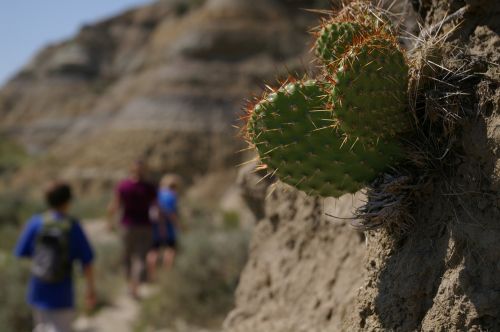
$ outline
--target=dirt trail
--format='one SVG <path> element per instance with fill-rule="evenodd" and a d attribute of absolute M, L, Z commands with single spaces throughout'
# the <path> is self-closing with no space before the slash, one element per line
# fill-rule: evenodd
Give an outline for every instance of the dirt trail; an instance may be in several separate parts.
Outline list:
<path fill-rule="evenodd" d="M 102 332 L 115 331 L 126 332 L 133 331 L 133 325 L 139 311 L 140 306 L 140 302 L 133 300 L 128 294 L 124 284 L 116 298 L 112 306 L 106 307 L 102 309 L 96 314 L 92 316 L 80 316 L 75 323 L 75 328 L 76 332 Z M 87 234 L 94 244 L 119 240 L 116 233 L 109 232 L 106 227 L 106 223 L 102 220 L 94 220 L 83 223 Z M 150 289 L 144 288 L 140 293 L 150 293 Z"/>
<path fill-rule="evenodd" d="M 126 284 L 122 283 L 121 289 L 117 293 L 116 297 L 111 305 L 101 309 L 97 313 L 92 316 L 81 315 L 76 321 L 74 326 L 75 332 L 108 332 L 112 331 L 123 332 L 130 332 L 134 331 L 134 324 L 138 316 L 142 302 L 133 299 L 128 295 Z M 82 223 L 88 236 L 91 240 L 94 246 L 111 242 L 119 241 L 117 232 L 109 232 L 105 221 L 98 219 L 96 220 L 88 220 Z M 210 330 L 193 326 L 182 320 L 176 320 L 172 329 L 167 328 L 158 330 L 162 332 L 220 332 L 217 330 Z M 144 299 L 153 295 L 158 289 L 153 285 L 141 285 L 139 292 L 140 298 Z"/>
<path fill-rule="evenodd" d="M 126 293 L 126 289 L 124 288 L 116 299 L 113 306 L 105 308 L 98 312 L 96 315 L 89 317 L 82 316 L 77 319 L 75 328 L 76 332 L 100 332 L 115 331 L 126 332 L 133 331 L 133 325 L 139 310 L 139 303 L 130 298 Z"/>
<path fill-rule="evenodd" d="M 117 233 L 108 231 L 106 220 L 102 219 L 93 219 L 91 220 L 85 220 L 82 224 L 84 227 L 86 233 L 91 240 L 94 245 L 97 244 L 119 241 Z"/>

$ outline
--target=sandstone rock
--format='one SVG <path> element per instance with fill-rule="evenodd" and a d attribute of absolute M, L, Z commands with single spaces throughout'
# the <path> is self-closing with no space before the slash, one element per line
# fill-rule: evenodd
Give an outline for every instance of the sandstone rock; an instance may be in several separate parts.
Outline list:
<path fill-rule="evenodd" d="M 97 74 L 99 69 L 89 53 L 80 45 L 71 43 L 56 51 L 47 62 L 47 70 L 52 73 L 57 73 L 69 75 L 72 74 L 87 76 L 92 76 Z"/>
<path fill-rule="evenodd" d="M 224 324 L 225 331 L 254 331 L 303 332 L 342 331 L 342 322 L 349 316 L 354 307 L 355 297 L 363 278 L 363 268 L 364 238 L 362 234 L 352 229 L 345 220 L 328 217 L 325 213 L 341 218 L 347 218 L 363 197 L 347 195 L 338 200 L 311 198 L 283 184 L 270 186 L 266 203 L 265 218 L 257 223 L 251 244 L 249 260 L 242 274 L 242 278 L 236 294 L 236 307 L 229 315 Z M 246 191 L 255 192 L 255 188 L 251 184 Z"/>

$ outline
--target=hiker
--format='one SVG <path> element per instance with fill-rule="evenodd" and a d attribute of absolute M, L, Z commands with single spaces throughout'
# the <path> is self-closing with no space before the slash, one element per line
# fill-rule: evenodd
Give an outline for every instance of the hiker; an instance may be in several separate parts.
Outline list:
<path fill-rule="evenodd" d="M 158 204 L 156 217 L 153 224 L 153 246 L 148 255 L 148 273 L 150 278 L 154 280 L 156 272 L 157 263 L 159 258 L 163 267 L 168 269 L 172 267 L 176 253 L 177 241 L 177 233 L 179 218 L 178 219 L 177 197 L 181 181 L 177 175 L 167 174 L 161 179 L 160 188 L 158 192 Z"/>
<path fill-rule="evenodd" d="M 67 184 L 60 182 L 53 182 L 45 192 L 45 200 L 50 210 L 42 214 L 35 215 L 29 220 L 18 241 L 15 250 L 15 256 L 31 258 L 32 263 L 31 276 L 28 293 L 28 303 L 32 306 L 34 315 L 35 332 L 66 332 L 72 330 L 72 324 L 75 316 L 74 305 L 74 289 L 72 277 L 73 262 L 79 261 L 82 265 L 86 283 L 86 291 L 85 295 L 86 305 L 89 311 L 93 309 L 96 302 L 93 267 L 92 263 L 94 257 L 92 248 L 79 222 L 68 214 L 69 209 L 72 198 L 71 188 Z"/>
<path fill-rule="evenodd" d="M 146 256 L 152 244 L 152 226 L 150 218 L 150 211 L 156 202 L 156 187 L 146 180 L 146 164 L 142 161 L 137 161 L 131 166 L 129 178 L 122 181 L 117 185 L 114 198 L 110 204 L 108 211 L 108 220 L 110 224 L 110 228 L 114 229 L 114 221 L 113 219 L 117 212 L 121 212 L 120 222 L 122 227 L 123 235 L 124 260 L 130 295 L 138 300 L 138 290 L 143 274 L 146 269 Z"/>

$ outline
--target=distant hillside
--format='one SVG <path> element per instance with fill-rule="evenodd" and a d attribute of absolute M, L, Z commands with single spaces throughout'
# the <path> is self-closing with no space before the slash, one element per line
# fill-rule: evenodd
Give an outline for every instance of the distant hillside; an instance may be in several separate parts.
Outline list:
<path fill-rule="evenodd" d="M 138 157 L 147 158 L 156 173 L 171 171 L 179 172 L 189 179 L 215 171 L 232 168 L 241 161 L 242 155 L 234 153 L 241 148 L 241 141 L 234 138 L 238 132 L 233 128 L 244 104 L 244 98 L 260 89 L 265 81 L 273 81 L 277 70 L 285 74 L 309 62 L 307 31 L 315 15 L 300 9 L 307 6 L 305 1 L 277 1 L 212 0 L 204 1 L 161 1 L 82 28 L 75 38 L 41 50 L 0 92 L 0 131 L 23 144 L 31 155 L 37 156 L 38 163 L 19 172 L 13 185 L 22 186 L 35 183 L 46 175 L 61 175 L 73 181 L 83 193 L 110 187 L 113 181 L 122 176 L 129 162 Z"/>

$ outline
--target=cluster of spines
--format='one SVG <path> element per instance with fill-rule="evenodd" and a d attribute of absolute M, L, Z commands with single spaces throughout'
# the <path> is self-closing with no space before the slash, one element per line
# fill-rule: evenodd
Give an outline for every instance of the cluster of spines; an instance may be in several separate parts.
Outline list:
<path fill-rule="evenodd" d="M 337 23 L 329 22 L 331 23 L 324 24 L 317 35 L 317 39 L 315 44 L 316 54 L 323 62 L 329 65 L 339 61 L 344 53 L 354 44 L 354 40 L 363 36 L 366 31 L 365 27 L 355 22 L 341 22 Z"/>

